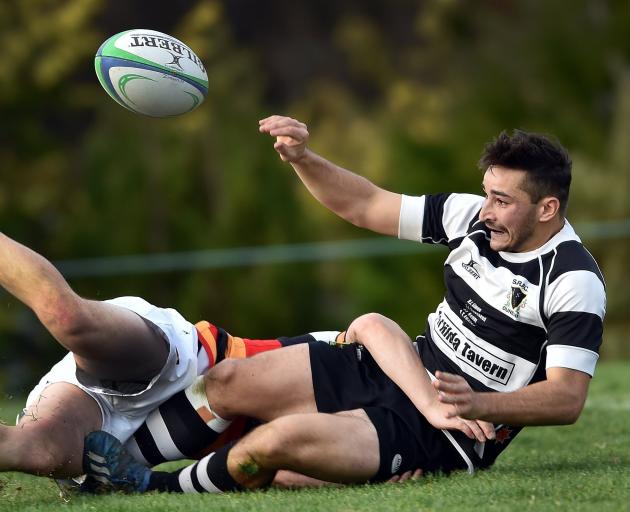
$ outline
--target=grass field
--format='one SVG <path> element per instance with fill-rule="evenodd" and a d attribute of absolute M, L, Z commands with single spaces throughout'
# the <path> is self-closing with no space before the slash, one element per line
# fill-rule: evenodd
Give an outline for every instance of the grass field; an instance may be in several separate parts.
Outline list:
<path fill-rule="evenodd" d="M 598 368 L 584 413 L 576 425 L 568 427 L 529 428 L 522 433 L 492 469 L 474 475 L 456 474 L 449 477 L 433 476 L 411 483 L 293 491 L 271 490 L 264 492 L 218 495 L 196 495 L 92 496 L 72 495 L 62 499 L 55 483 L 48 479 L 10 473 L 0 474 L 0 510 L 23 512 L 57 510 L 154 512 L 176 510 L 202 511 L 235 510 L 277 511 L 304 510 L 339 511 L 372 510 L 493 511 L 550 510 L 593 511 L 630 509 L 630 363 L 601 363 Z M 21 404 L 16 399 L 0 403 L 0 419 L 11 422 Z"/>

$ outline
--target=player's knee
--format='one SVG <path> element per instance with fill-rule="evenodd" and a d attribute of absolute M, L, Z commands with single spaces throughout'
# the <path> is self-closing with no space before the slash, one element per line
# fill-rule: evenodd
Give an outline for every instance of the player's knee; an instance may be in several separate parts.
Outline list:
<path fill-rule="evenodd" d="M 275 429 L 269 424 L 259 427 L 250 435 L 234 445 L 230 452 L 229 457 L 230 465 L 235 468 L 242 468 L 247 466 L 256 467 L 256 469 L 272 469 L 276 464 L 278 459 L 281 454 L 281 447 L 276 440 L 274 433 Z"/>
<path fill-rule="evenodd" d="M 381 327 L 384 323 L 385 318 L 382 314 L 371 312 L 358 317 L 355 321 L 360 329 L 371 330 Z"/>
<path fill-rule="evenodd" d="M 384 328 L 386 319 L 383 315 L 376 313 L 367 313 L 355 319 L 352 323 L 349 329 L 353 330 L 355 335 L 359 340 L 371 334 L 379 332 Z"/>
<path fill-rule="evenodd" d="M 238 392 L 237 387 L 240 361 L 231 359 L 225 359 L 208 371 L 204 377 L 204 383 L 208 400 L 213 410 L 220 416 L 227 419 L 241 414 L 239 408 Z"/>
<path fill-rule="evenodd" d="M 234 445 L 228 453 L 227 464 L 228 471 L 236 481 L 246 488 L 257 488 L 271 483 L 276 472 L 282 465 L 282 460 L 278 455 L 275 443 L 270 442 L 273 437 L 273 429 L 267 425 L 263 425 Z"/>
<path fill-rule="evenodd" d="M 255 459 L 266 467 L 278 468 L 293 464 L 295 459 L 299 457 L 300 447 L 304 441 L 300 425 L 303 423 L 295 417 L 288 416 L 276 419 L 260 427 L 259 434 L 256 438 L 255 446 L 251 447 L 250 450 L 253 454 Z"/>

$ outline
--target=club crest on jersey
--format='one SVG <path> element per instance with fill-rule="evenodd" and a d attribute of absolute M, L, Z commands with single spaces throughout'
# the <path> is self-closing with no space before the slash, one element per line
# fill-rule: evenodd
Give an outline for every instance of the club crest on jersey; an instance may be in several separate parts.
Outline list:
<path fill-rule="evenodd" d="M 507 303 L 501 308 L 515 318 L 519 318 L 521 309 L 526 306 L 527 300 L 528 286 L 527 282 L 518 279 L 514 279 L 511 285 L 510 290 L 507 295 Z"/>
<path fill-rule="evenodd" d="M 476 280 L 480 278 L 480 276 L 479 272 L 475 266 L 480 264 L 474 260 L 472 256 L 472 253 L 470 253 L 470 259 L 468 263 L 462 263 L 462 267 L 465 270 L 476 279 Z"/>

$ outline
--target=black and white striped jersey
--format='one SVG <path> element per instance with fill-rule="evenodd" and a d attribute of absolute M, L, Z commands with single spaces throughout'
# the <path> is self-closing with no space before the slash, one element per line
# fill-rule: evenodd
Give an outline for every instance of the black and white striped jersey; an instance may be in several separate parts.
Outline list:
<path fill-rule="evenodd" d="M 450 251 L 444 267 L 446 293 L 443 300 L 429 317 L 425 336 L 418 338 L 418 350 L 429 373 L 441 370 L 462 375 L 476 391 L 510 392 L 544 379 L 546 368 L 559 367 L 574 369 L 593 375 L 601 342 L 606 301 L 603 277 L 594 259 L 584 246 L 568 222 L 559 233 L 538 249 L 521 253 L 495 252 L 489 246 L 490 232 L 478 218 L 484 197 L 468 194 L 439 194 L 422 196 L 403 196 L 400 217 L 399 238 L 429 243 L 446 245 Z"/>

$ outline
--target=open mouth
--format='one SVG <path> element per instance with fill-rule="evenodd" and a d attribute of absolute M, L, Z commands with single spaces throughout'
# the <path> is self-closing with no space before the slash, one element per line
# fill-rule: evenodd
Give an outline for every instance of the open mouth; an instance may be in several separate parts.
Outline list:
<path fill-rule="evenodd" d="M 497 228 L 486 225 L 489 230 L 490 230 L 491 236 L 502 236 L 506 234 L 506 231 L 498 229 Z"/>

